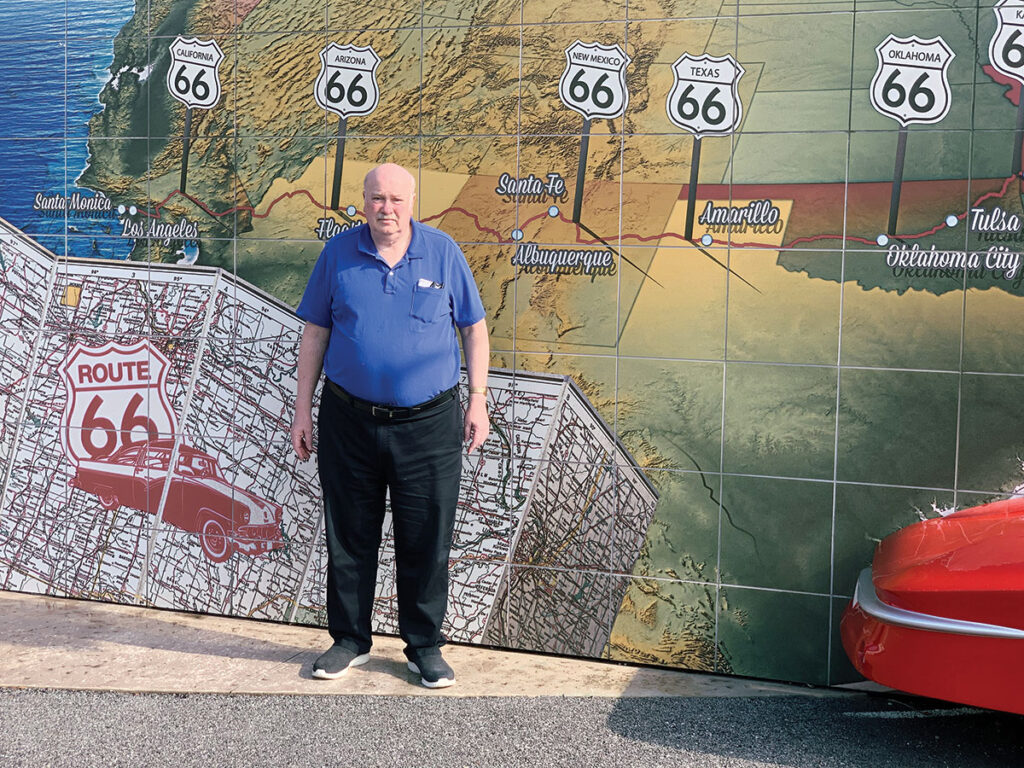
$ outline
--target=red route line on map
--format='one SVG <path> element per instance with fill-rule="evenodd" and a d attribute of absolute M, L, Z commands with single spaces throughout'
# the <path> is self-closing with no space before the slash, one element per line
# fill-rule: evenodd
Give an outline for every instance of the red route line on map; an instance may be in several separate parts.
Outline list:
<path fill-rule="evenodd" d="M 231 208 L 221 213 L 216 213 L 196 198 L 176 189 L 162 201 L 154 206 L 154 213 L 142 212 L 147 216 L 158 219 L 162 210 L 175 197 L 180 195 L 192 202 L 212 217 L 219 218 L 242 211 L 249 212 L 253 218 L 266 219 L 279 202 L 300 195 L 307 197 L 315 206 L 326 211 L 331 210 L 315 198 L 308 190 L 295 190 L 283 194 L 271 201 L 264 213 L 257 213 L 254 207 L 242 205 Z M 876 241 L 855 236 L 836 234 L 822 234 L 799 238 L 781 245 L 754 242 L 736 243 L 726 240 L 712 240 L 712 244 L 742 247 L 773 249 L 787 249 L 800 244 L 826 240 L 845 240 L 876 246 Z M 504 237 L 496 230 L 482 225 L 477 215 L 457 206 L 453 206 L 421 220 L 427 222 L 441 218 L 449 213 L 458 212 L 471 219 L 477 230 L 495 236 L 500 244 L 517 242 Z M 685 236 L 671 231 L 656 235 L 646 236 L 635 233 L 624 234 L 617 239 L 620 243 L 626 239 L 644 242 L 673 238 L 686 242 Z M 1015 175 L 1006 178 L 1001 189 L 981 196 L 971 207 L 976 207 L 985 200 L 1005 196 L 1011 183 L 1019 177 Z M 893 236 L 903 240 L 919 239 L 936 233 L 949 225 L 943 222 L 922 233 Z M 591 240 L 581 239 L 581 227 L 576 223 L 576 242 L 583 245 L 594 245 L 605 241 L 599 238 Z M 533 216 L 522 223 L 520 230 L 539 219 L 551 216 L 547 211 Z M 568 224 L 575 224 L 559 211 L 558 219 Z M 965 220 L 970 211 L 956 215 L 958 221 Z M 362 211 L 356 209 L 356 215 L 364 215 Z"/>
<path fill-rule="evenodd" d="M 971 207 L 976 207 L 987 199 L 1004 196 L 1008 190 L 1011 183 L 1019 177 L 1011 176 L 1005 179 L 1002 188 L 997 192 L 989 192 L 979 198 Z M 786 248 L 805 242 L 810 242 L 822 239 L 842 239 L 843 235 L 816 235 L 797 239 L 781 247 Z M 929 236 L 948 226 L 944 222 L 922 233 L 914 235 L 903 235 L 893 236 L 899 239 L 911 240 Z M 872 245 L 878 243 L 863 238 L 853 237 L 846 237 L 848 239 Z M 965 220 L 969 215 L 969 211 L 957 215 L 957 221 Z M 746 244 L 736 244 L 742 247 Z"/>

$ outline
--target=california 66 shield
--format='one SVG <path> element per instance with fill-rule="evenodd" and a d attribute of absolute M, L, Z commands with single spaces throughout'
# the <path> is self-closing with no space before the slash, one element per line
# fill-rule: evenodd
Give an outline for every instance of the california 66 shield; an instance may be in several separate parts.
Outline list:
<path fill-rule="evenodd" d="M 622 115 L 628 104 L 628 93 L 625 82 L 625 69 L 631 60 L 618 45 L 607 46 L 596 43 L 585 44 L 577 40 L 565 50 L 566 67 L 559 81 L 559 96 L 565 105 L 588 119 L 601 118 L 612 118 Z"/>
<path fill-rule="evenodd" d="M 940 122 L 949 111 L 951 99 L 947 68 L 955 55 L 942 38 L 922 39 L 916 36 L 900 38 L 890 34 L 876 49 L 878 68 L 871 83 L 870 94 L 871 103 L 878 112 L 896 120 L 904 127 L 913 123 L 930 124 Z"/>
<path fill-rule="evenodd" d="M 314 97 L 319 106 L 344 118 L 368 114 L 376 108 L 379 102 L 379 90 L 376 80 L 376 70 L 381 61 L 371 46 L 363 47 L 330 43 L 320 51 L 321 69 L 314 85 Z"/>
<path fill-rule="evenodd" d="M 738 81 L 746 70 L 730 55 L 716 57 L 708 55 L 692 56 L 687 53 L 679 57 L 672 66 L 675 77 L 675 83 L 668 96 L 666 106 L 669 119 L 677 126 L 698 136 L 722 136 L 732 134 L 739 125 L 742 113 L 742 106 L 738 94 Z"/>
<path fill-rule="evenodd" d="M 166 381 L 170 361 L 146 339 L 131 345 L 124 345 L 113 342 L 97 347 L 90 347 L 80 343 L 74 345 L 60 369 L 67 391 L 67 398 L 60 431 L 62 445 L 69 460 L 76 465 L 85 460 L 102 458 L 127 445 L 155 440 L 160 435 L 169 436 L 177 431 L 177 420 L 166 394 Z"/>
<path fill-rule="evenodd" d="M 191 108 L 209 109 L 218 103 L 221 95 L 221 87 L 218 68 L 225 55 L 214 40 L 203 41 L 196 38 L 187 38 L 178 36 L 170 46 L 171 61 L 166 80 L 168 89 L 173 97 Z"/>

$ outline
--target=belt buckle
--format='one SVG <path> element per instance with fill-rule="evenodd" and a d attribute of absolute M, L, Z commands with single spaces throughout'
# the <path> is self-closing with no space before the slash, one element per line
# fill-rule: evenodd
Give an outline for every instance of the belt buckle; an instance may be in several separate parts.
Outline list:
<path fill-rule="evenodd" d="M 375 417 L 383 416 L 389 419 L 393 417 L 394 410 L 390 408 L 376 405 L 371 405 L 371 415 Z"/>

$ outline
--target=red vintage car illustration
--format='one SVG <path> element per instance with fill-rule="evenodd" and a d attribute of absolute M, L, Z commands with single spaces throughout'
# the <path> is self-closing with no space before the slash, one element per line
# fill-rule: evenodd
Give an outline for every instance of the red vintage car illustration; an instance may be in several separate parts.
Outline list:
<path fill-rule="evenodd" d="M 80 461 L 70 485 L 97 496 L 104 509 L 112 510 L 125 506 L 156 515 L 167 485 L 167 497 L 163 509 L 163 521 L 183 530 L 199 534 L 201 547 L 207 558 L 215 563 L 224 562 L 236 552 L 256 555 L 284 547 L 281 530 L 282 508 L 230 484 L 225 478 L 215 458 L 191 446 L 179 443 L 173 471 L 169 471 L 174 440 L 155 440 L 127 445 L 107 456 Z"/>
<path fill-rule="evenodd" d="M 857 670 L 867 678 L 901 691 L 1024 715 L 1024 551 L 1024 498 L 1014 498 L 962 510 L 939 518 L 920 521 L 889 535 L 878 546 L 871 567 L 861 573 L 854 595 L 841 620 L 842 644 Z"/>

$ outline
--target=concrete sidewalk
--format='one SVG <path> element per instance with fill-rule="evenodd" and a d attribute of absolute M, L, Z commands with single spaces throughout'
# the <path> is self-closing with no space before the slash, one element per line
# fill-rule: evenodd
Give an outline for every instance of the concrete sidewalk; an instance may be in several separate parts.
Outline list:
<path fill-rule="evenodd" d="M 370 663 L 333 682 L 310 679 L 311 664 L 328 642 L 325 630 L 4 592 L 0 591 L 0 765 L 4 768 L 209 768 L 260 768 L 264 766 L 358 766 L 362 768 L 624 768 L 762 768 L 767 765 L 788 768 L 981 768 L 1024 764 L 1020 717 L 928 701 L 759 682 L 741 679 L 460 646 L 445 649 L 459 677 L 456 686 L 434 692 L 422 687 L 406 668 L 398 639 L 378 636 Z"/>
<path fill-rule="evenodd" d="M 493 696 L 678 697 L 845 696 L 850 693 L 675 671 L 456 645 L 446 647 L 445 655 L 457 673 L 457 685 L 434 692 L 418 685 L 418 677 L 407 670 L 400 639 L 377 635 L 370 662 L 331 682 L 311 678 L 311 663 L 330 644 L 327 632 L 319 629 L 0 591 L 0 687 L 167 693 L 193 693 L 489 697 Z"/>

